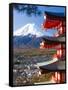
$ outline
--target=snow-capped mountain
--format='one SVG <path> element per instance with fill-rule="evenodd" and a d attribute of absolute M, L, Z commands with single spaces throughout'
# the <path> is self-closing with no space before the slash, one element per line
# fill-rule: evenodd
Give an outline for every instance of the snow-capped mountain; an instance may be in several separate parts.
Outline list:
<path fill-rule="evenodd" d="M 21 28 L 15 31 L 14 30 L 14 34 L 13 32 L 14 36 L 29 36 L 27 35 L 31 36 L 35 35 L 36 37 L 40 37 L 46 35 L 46 37 L 49 33 L 42 30 L 37 26 L 33 23 L 32 24 L 30 23 L 28 24 L 27 24 Z"/>
<path fill-rule="evenodd" d="M 13 43 L 14 43 L 14 47 L 17 48 L 27 48 L 25 47 L 30 48 L 34 48 L 32 47 L 37 48 L 38 48 L 40 44 L 40 43 L 42 40 L 42 38 L 40 37 L 49 35 L 49 33 L 44 31 L 45 30 L 42 30 L 37 26 L 34 24 L 28 23 L 30 24 L 27 24 L 21 28 L 13 32 L 14 36 Z"/>

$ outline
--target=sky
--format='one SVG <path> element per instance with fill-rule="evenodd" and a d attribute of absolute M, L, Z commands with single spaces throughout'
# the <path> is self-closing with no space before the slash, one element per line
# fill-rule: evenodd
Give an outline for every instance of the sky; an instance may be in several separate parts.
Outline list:
<path fill-rule="evenodd" d="M 42 14 L 41 16 L 37 16 L 31 15 L 33 16 L 29 16 L 25 13 L 21 12 L 18 12 L 15 8 L 13 11 L 13 30 L 15 31 L 19 29 L 29 23 L 34 23 L 35 25 L 41 29 L 41 24 L 43 23 L 44 19 L 44 15 Z M 59 12 L 64 13 L 65 13 L 65 8 L 63 7 L 58 7 L 48 6 L 50 7 L 46 6 L 38 6 L 38 7 L 42 12 L 43 13 L 45 12 L 43 11 L 56 12 L 61 13 Z M 51 35 L 55 33 L 57 31 L 55 30 L 51 29 L 53 30 L 48 30 L 47 33 L 48 31 Z"/>

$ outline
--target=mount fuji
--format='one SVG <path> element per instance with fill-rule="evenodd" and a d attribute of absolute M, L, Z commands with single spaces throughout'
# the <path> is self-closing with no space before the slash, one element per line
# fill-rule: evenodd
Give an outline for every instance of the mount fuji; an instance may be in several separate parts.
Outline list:
<path fill-rule="evenodd" d="M 49 33 L 42 30 L 37 26 L 33 23 L 32 24 L 30 23 L 28 24 L 27 24 L 21 28 L 15 31 L 14 30 L 14 34 L 13 32 L 14 36 L 29 36 L 27 35 L 32 36 L 33 36 L 33 35 L 37 37 L 45 36 L 49 35 Z"/>
<path fill-rule="evenodd" d="M 33 24 L 30 23 L 28 24 L 27 24 L 21 28 L 13 32 L 14 40 L 13 38 L 14 47 L 23 48 L 29 47 L 27 48 L 31 47 L 38 48 L 40 44 L 40 43 L 42 40 L 41 36 L 42 38 L 42 36 L 46 36 L 50 34 L 40 29 L 39 27 L 32 23 Z"/>

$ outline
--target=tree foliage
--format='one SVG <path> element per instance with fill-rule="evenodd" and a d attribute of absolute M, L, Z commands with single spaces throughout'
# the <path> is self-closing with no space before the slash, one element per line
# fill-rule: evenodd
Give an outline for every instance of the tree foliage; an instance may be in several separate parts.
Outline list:
<path fill-rule="evenodd" d="M 14 8 L 19 12 L 25 13 L 29 16 L 36 15 L 34 16 L 39 16 L 43 13 L 42 12 L 38 7 L 39 6 L 33 5 L 14 5 Z"/>

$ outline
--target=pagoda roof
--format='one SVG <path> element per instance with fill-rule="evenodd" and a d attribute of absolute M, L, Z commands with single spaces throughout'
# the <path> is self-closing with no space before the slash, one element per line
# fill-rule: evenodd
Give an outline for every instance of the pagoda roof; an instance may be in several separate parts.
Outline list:
<path fill-rule="evenodd" d="M 46 36 L 42 37 L 42 39 L 48 42 L 54 42 L 61 43 L 65 43 L 65 36 L 61 37 L 62 36 L 56 37 L 49 37 Z"/>
<path fill-rule="evenodd" d="M 45 11 L 45 14 L 51 16 L 61 17 L 65 17 L 65 13 L 53 12 L 51 12 Z"/>
<path fill-rule="evenodd" d="M 54 63 L 47 65 L 39 67 L 44 70 L 52 71 L 56 71 L 65 70 L 65 61 L 59 60 L 61 61 L 58 61 Z"/>

